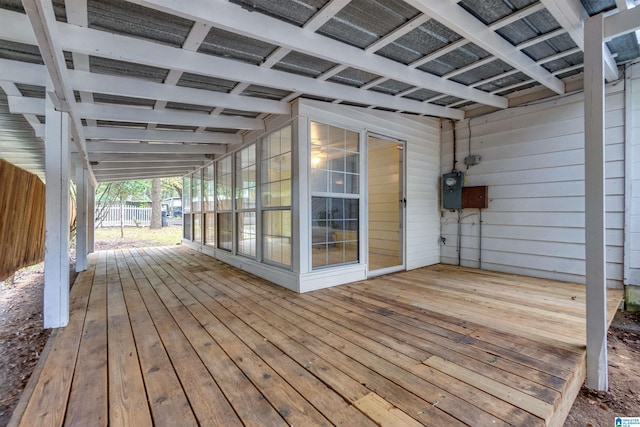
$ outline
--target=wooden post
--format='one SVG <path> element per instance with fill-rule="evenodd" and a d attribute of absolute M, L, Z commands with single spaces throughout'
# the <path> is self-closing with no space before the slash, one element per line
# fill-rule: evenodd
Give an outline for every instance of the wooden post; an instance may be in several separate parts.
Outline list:
<path fill-rule="evenodd" d="M 44 328 L 51 328 L 63 327 L 68 324 L 69 316 L 69 205 L 70 201 L 69 188 L 69 117 L 68 113 L 56 111 L 47 93 L 45 137 L 46 196 L 46 215 L 44 279 L 44 302 L 43 306 Z"/>
<path fill-rule="evenodd" d="M 585 20 L 585 75 L 584 79 L 585 97 L 585 230 L 586 296 L 587 372 L 587 387 L 601 391 L 606 391 L 608 387 L 606 302 L 606 223 L 605 182 L 605 101 L 603 47 L 604 18 L 602 14 Z"/>
<path fill-rule="evenodd" d="M 89 183 L 87 194 L 88 194 L 87 209 L 87 252 L 92 254 L 95 250 L 95 188 Z"/>
<path fill-rule="evenodd" d="M 87 221 L 88 217 L 87 213 L 88 199 L 87 195 L 88 189 L 88 173 L 86 168 L 78 161 L 75 168 L 76 194 L 76 271 L 79 272 L 86 270 L 88 261 L 87 258 Z"/>

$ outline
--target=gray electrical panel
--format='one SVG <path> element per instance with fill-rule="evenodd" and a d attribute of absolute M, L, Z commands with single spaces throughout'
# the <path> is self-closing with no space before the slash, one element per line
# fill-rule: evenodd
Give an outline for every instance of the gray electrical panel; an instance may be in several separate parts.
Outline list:
<path fill-rule="evenodd" d="M 443 209 L 462 209 L 462 195 L 463 173 L 459 171 L 454 171 L 450 173 L 444 174 L 442 178 L 442 205 Z"/>

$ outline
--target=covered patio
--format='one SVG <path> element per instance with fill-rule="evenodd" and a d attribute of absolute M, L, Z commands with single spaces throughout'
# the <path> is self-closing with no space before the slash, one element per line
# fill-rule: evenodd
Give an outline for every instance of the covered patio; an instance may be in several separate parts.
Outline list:
<path fill-rule="evenodd" d="M 79 275 L 72 289 L 69 326 L 55 330 L 10 425 L 225 425 L 509 425 L 561 425 L 585 377 L 585 287 L 581 285 L 444 265 L 436 265 L 300 295 L 184 247 L 165 247 L 101 252 L 90 255 L 88 269 Z M 607 318 L 610 323 L 622 298 L 622 290 L 607 291 Z"/>

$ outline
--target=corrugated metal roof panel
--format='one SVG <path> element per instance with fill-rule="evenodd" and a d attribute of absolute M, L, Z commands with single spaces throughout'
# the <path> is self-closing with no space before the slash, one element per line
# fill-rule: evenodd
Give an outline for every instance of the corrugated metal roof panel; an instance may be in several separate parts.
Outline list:
<path fill-rule="evenodd" d="M 316 77 L 337 65 L 336 63 L 295 51 L 293 51 L 288 54 L 279 62 L 272 67 L 273 69 L 284 71 L 309 77 Z"/>
<path fill-rule="evenodd" d="M 499 95 L 504 96 L 505 96 L 512 93 L 520 91 L 538 86 L 540 86 L 541 85 L 537 82 L 530 82 L 514 88 L 508 89 L 504 91 L 496 93 Z"/>
<path fill-rule="evenodd" d="M 96 122 L 98 127 L 112 127 L 125 128 L 142 129 L 146 129 L 148 124 L 141 122 L 125 122 L 106 120 L 97 120 Z"/>
<path fill-rule="evenodd" d="M 269 99 L 280 100 L 292 93 L 288 91 L 275 88 L 271 88 L 258 85 L 251 85 L 242 92 L 242 95 L 262 98 Z"/>
<path fill-rule="evenodd" d="M 238 83 L 233 81 L 201 75 L 189 73 L 183 73 L 177 83 L 177 86 L 189 87 L 192 88 L 208 90 L 216 92 L 220 92 L 229 93 Z"/>
<path fill-rule="evenodd" d="M 383 56 L 405 64 L 408 64 L 429 54 L 461 38 L 458 34 L 444 26 L 435 20 L 432 19 L 401 37 L 394 42 L 376 52 Z"/>
<path fill-rule="evenodd" d="M 553 72 L 567 68 L 576 65 L 584 63 L 584 55 L 582 52 L 578 52 L 571 55 L 566 56 L 562 58 L 543 64 L 544 68 L 551 72 Z"/>
<path fill-rule="evenodd" d="M 416 91 L 415 91 L 403 96 L 405 98 L 411 99 L 413 100 L 424 101 L 428 99 L 430 99 L 436 96 L 440 95 L 440 93 L 438 92 L 425 89 L 420 89 Z"/>
<path fill-rule="evenodd" d="M 478 89 L 485 91 L 490 92 L 522 82 L 530 80 L 530 78 L 525 74 L 519 71 L 518 73 L 505 77 L 486 83 L 482 85 L 478 86 Z"/>
<path fill-rule="evenodd" d="M 616 62 L 622 62 L 632 60 L 640 57 L 640 47 L 634 33 L 630 33 L 616 38 L 607 43 L 612 53 L 617 53 Z"/>
<path fill-rule="evenodd" d="M 89 27 L 114 33 L 127 35 L 177 47 L 182 46 L 194 22 L 180 17 L 162 12 L 123 0 L 87 0 Z"/>
<path fill-rule="evenodd" d="M 220 128 L 212 127 L 208 127 L 204 130 L 207 132 L 224 133 L 231 134 L 235 134 L 239 132 L 239 129 Z"/>
<path fill-rule="evenodd" d="M 499 29 L 497 33 L 515 45 L 535 37 L 539 35 L 544 34 L 559 28 L 560 26 L 552 15 L 545 9 L 544 9 L 512 23 Z"/>
<path fill-rule="evenodd" d="M 209 32 L 205 39 L 198 49 L 198 52 L 220 57 L 236 60 L 257 65 L 264 61 L 265 58 L 277 48 L 277 46 L 254 39 L 213 27 Z"/>
<path fill-rule="evenodd" d="M 254 10 L 276 18 L 296 25 L 301 26 L 314 16 L 329 0 L 297 0 L 293 2 L 285 0 L 228 0 L 232 3 L 235 3 L 248 10 Z"/>
<path fill-rule="evenodd" d="M 40 64 L 44 64 L 38 48 L 37 46 L 30 45 L 4 40 L 0 39 L 0 58 L 5 59 L 30 63 Z"/>
<path fill-rule="evenodd" d="M 93 99 L 95 103 L 104 103 L 121 105 L 125 105 L 147 107 L 153 107 L 155 104 L 155 100 L 122 96 L 107 94 L 97 93 L 93 93 Z"/>
<path fill-rule="evenodd" d="M 0 157 L 13 164 L 37 175 L 44 181 L 45 162 L 44 155 L 44 142 L 35 137 L 33 129 L 22 115 L 14 115 L 9 112 L 8 103 L 5 93 L 0 88 Z"/>
<path fill-rule="evenodd" d="M 453 77 L 451 80 L 462 84 L 469 85 L 488 78 L 513 70 L 513 68 L 502 60 L 496 59 L 496 60 Z"/>
<path fill-rule="evenodd" d="M 250 118 L 257 118 L 261 113 L 245 111 L 244 110 L 228 109 L 224 109 L 220 114 L 220 115 L 227 116 L 238 116 Z"/>
<path fill-rule="evenodd" d="M 113 75 L 134 77 L 161 83 L 164 82 L 169 70 L 160 68 L 127 62 L 103 58 L 101 57 L 89 56 L 90 72 Z"/>
<path fill-rule="evenodd" d="M 366 47 L 420 13 L 417 9 L 399 0 L 388 0 L 384 1 L 372 0 L 353 0 L 347 5 L 330 20 L 317 31 L 322 34 L 361 48 Z"/>
<path fill-rule="evenodd" d="M 405 83 L 394 80 L 388 80 L 378 85 L 370 88 L 370 90 L 383 93 L 394 95 L 398 93 L 402 92 L 414 86 Z"/>
<path fill-rule="evenodd" d="M 16 86 L 22 95 L 22 96 L 29 97 L 45 99 L 45 88 L 41 86 L 37 86 L 17 83 Z"/>
<path fill-rule="evenodd" d="M 595 15 L 601 12 L 610 10 L 615 8 L 616 6 L 615 0 L 583 0 L 581 1 L 587 12 L 590 16 Z"/>
<path fill-rule="evenodd" d="M 568 34 L 565 33 L 532 46 L 523 50 L 523 52 L 536 61 L 537 61 L 556 54 L 560 52 L 567 51 L 576 47 L 576 45 Z"/>
<path fill-rule="evenodd" d="M 332 98 L 328 98 L 312 95 L 308 94 L 304 94 L 300 97 L 307 99 L 320 101 L 325 102 L 332 102 L 336 100 Z"/>
<path fill-rule="evenodd" d="M 0 8 L 5 9 L 12 11 L 21 13 L 25 13 L 21 0 L 0 0 Z M 62 22 L 66 22 L 66 15 L 64 3 L 64 0 L 54 0 L 53 3 L 54 9 L 54 13 L 57 20 Z"/>
<path fill-rule="evenodd" d="M 432 104 L 442 106 L 446 106 L 450 104 L 456 103 L 462 101 L 463 99 L 453 96 L 448 96 L 435 100 L 429 103 Z"/>
<path fill-rule="evenodd" d="M 348 68 L 335 75 L 327 80 L 333 82 L 347 85 L 357 87 L 359 87 L 376 79 L 381 76 L 358 69 Z"/>
<path fill-rule="evenodd" d="M 473 0 L 463 0 L 457 4 L 466 10 L 487 25 L 491 24 L 537 1 L 538 0 L 511 0 L 507 1 L 501 0 L 485 0 L 481 1 Z"/>
<path fill-rule="evenodd" d="M 175 102 L 167 102 L 165 108 L 170 109 L 188 111 L 198 111 L 202 112 L 211 113 L 214 108 L 210 106 L 204 106 L 192 104 L 188 104 Z"/>
<path fill-rule="evenodd" d="M 472 43 L 468 43 L 461 47 L 419 67 L 419 69 L 440 76 L 490 56 L 485 50 Z"/>
<path fill-rule="evenodd" d="M 175 125 L 165 124 L 158 124 L 155 129 L 162 130 L 175 130 L 190 131 L 194 131 L 198 128 L 194 126 Z"/>

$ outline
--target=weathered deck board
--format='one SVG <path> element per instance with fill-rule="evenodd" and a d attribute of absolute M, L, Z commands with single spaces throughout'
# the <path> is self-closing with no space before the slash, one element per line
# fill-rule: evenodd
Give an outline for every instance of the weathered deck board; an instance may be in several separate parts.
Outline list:
<path fill-rule="evenodd" d="M 168 247 L 103 252 L 91 256 L 89 269 L 80 275 L 72 290 L 72 309 L 70 326 L 55 333 L 29 393 L 23 396 L 23 412 L 15 414 L 12 425 L 253 425 L 258 426 L 314 425 L 370 426 L 377 425 L 561 425 L 585 376 L 584 286 L 441 265 L 301 295 L 296 294 L 186 248 Z M 611 319 L 621 298 L 621 291 L 609 291 L 608 307 Z"/>

